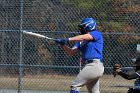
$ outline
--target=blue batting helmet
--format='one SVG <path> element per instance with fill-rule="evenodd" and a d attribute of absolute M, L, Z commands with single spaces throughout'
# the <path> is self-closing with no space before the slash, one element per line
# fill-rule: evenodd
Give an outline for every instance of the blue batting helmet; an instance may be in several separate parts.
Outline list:
<path fill-rule="evenodd" d="M 95 29 L 96 29 L 96 21 L 92 18 L 84 18 L 81 22 L 79 26 L 81 28 L 86 32 L 89 32 Z"/>

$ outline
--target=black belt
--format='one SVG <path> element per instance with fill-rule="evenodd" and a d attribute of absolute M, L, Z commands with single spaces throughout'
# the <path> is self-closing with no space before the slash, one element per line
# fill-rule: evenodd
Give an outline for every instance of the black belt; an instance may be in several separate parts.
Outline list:
<path fill-rule="evenodd" d="M 92 63 L 95 61 L 100 61 L 100 59 L 92 59 L 84 61 L 85 64 Z"/>

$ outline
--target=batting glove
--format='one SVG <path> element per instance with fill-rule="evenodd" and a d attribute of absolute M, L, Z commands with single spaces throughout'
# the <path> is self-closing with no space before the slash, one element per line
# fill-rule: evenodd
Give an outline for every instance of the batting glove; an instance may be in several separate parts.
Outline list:
<path fill-rule="evenodd" d="M 61 39 L 56 39 L 55 42 L 63 46 L 64 44 L 68 44 L 69 38 L 64 38 L 66 39 L 59 38 Z"/>

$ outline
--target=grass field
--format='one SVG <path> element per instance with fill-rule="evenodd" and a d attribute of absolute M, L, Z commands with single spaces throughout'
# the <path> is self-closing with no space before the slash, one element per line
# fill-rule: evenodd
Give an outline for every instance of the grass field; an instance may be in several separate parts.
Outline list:
<path fill-rule="evenodd" d="M 32 76 L 26 76 L 21 79 L 22 89 L 40 90 L 51 90 L 49 91 L 53 90 L 58 91 L 56 90 L 61 91 L 69 91 L 70 89 L 70 87 L 69 87 L 72 81 L 73 81 L 75 76 L 71 76 L 67 75 L 66 76 L 60 75 L 36 75 Z M 115 77 L 115 78 L 111 75 L 103 75 L 103 76 L 100 80 L 100 87 L 101 93 L 127 93 L 128 87 L 132 86 L 133 82 L 133 80 L 126 80 L 119 76 Z M 7 88 L 5 89 L 9 88 L 16 89 L 18 88 L 18 79 L 17 77 L 1 76 L 0 79 L 0 88 Z M 80 90 L 83 91 L 87 91 L 85 86 Z"/>

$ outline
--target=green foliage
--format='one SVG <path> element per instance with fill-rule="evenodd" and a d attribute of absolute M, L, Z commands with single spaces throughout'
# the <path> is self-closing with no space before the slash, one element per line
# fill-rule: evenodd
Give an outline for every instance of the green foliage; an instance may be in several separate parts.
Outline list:
<path fill-rule="evenodd" d="M 113 0 L 59 0 L 64 4 L 73 4 L 78 5 L 74 7 L 79 7 L 79 8 L 84 10 L 88 10 L 94 7 L 95 8 L 100 8 L 111 1 Z"/>
<path fill-rule="evenodd" d="M 125 24 L 126 23 L 118 22 L 111 21 L 106 23 L 111 26 L 113 28 L 119 28 L 117 29 L 122 28 L 123 28 Z"/>

